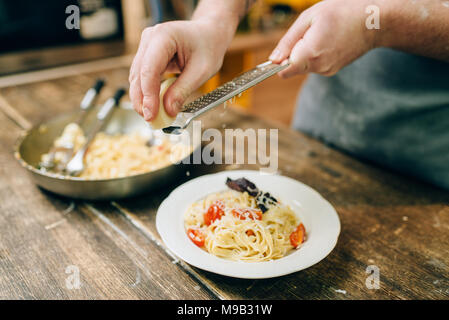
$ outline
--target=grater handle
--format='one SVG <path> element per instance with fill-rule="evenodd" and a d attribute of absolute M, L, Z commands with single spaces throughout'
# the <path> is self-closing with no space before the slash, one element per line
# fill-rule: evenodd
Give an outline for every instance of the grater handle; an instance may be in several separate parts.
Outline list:
<path fill-rule="evenodd" d="M 204 95 L 198 99 L 188 104 L 181 110 L 182 112 L 191 113 L 197 116 L 229 100 L 245 91 L 271 76 L 279 72 L 288 67 L 288 63 L 280 65 L 281 64 L 273 64 L 270 60 L 257 66 L 253 69 L 244 73 L 243 74 L 224 84 L 218 88 Z"/>

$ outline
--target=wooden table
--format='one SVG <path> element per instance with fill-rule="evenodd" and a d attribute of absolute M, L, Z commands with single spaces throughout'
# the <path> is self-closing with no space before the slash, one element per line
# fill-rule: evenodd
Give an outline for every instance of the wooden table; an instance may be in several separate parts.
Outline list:
<path fill-rule="evenodd" d="M 336 248 L 326 259 L 306 270 L 286 276 L 267 280 L 248 280 L 234 279 L 202 271 L 175 259 L 166 249 L 155 228 L 155 215 L 159 204 L 170 191 L 166 189 L 132 199 L 102 203 L 90 203 L 62 198 L 44 191 L 34 185 L 25 171 L 13 158 L 13 147 L 21 132 L 34 124 L 75 108 L 87 87 L 100 75 L 107 78 L 110 85 L 102 97 L 112 93 L 115 85 L 127 84 L 128 68 L 119 68 L 112 70 L 0 89 L 0 298 L 69 299 L 361 299 L 449 299 L 449 193 L 433 187 L 366 164 L 332 149 L 302 134 L 281 127 L 279 131 L 279 164 L 281 173 L 310 185 L 331 202 L 338 212 L 342 226 L 341 234 Z M 257 118 L 228 109 L 225 114 L 211 113 L 205 119 L 207 126 L 234 128 L 271 128 L 275 126 Z M 367 265 L 376 265 L 380 271 L 380 289 L 367 289 Z M 203 166 L 192 167 L 190 177 L 183 177 L 178 183 L 209 171 L 240 168 L 245 166 L 230 165 L 221 167 Z M 81 280 L 80 289 L 69 289 L 66 282 L 73 272 L 72 265 L 79 269 Z"/>

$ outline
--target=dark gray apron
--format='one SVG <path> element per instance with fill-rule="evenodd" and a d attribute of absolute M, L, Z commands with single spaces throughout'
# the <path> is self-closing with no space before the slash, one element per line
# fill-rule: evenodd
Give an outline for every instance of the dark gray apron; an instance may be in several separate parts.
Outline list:
<path fill-rule="evenodd" d="M 375 49 L 342 70 L 334 77 L 325 77 L 313 74 L 309 77 L 300 94 L 299 103 L 293 122 L 293 127 L 357 156 L 420 178 L 449 190 L 449 63 L 408 54 L 389 49 Z"/>

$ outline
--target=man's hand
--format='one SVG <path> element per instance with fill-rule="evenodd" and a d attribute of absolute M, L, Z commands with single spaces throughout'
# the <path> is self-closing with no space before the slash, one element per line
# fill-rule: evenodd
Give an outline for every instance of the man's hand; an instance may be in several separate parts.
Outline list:
<path fill-rule="evenodd" d="M 166 72 L 181 73 L 175 83 L 169 88 L 164 96 L 164 106 L 169 115 L 174 116 L 178 113 L 188 96 L 214 74 L 218 71 L 222 64 L 225 52 L 233 37 L 240 19 L 256 0 L 200 0 L 191 21 L 177 21 L 164 23 L 144 30 L 138 50 L 130 71 L 130 94 L 135 110 L 149 122 L 156 117 L 159 107 L 159 96 L 161 76 Z"/>
<path fill-rule="evenodd" d="M 365 25 L 365 21 L 368 16 L 365 12 L 366 7 L 371 4 L 375 4 L 375 0 L 328 0 L 319 3 L 304 11 L 298 18 L 281 40 L 270 57 L 273 62 L 280 63 L 289 57 L 291 66 L 280 73 L 281 77 L 290 77 L 294 75 L 312 72 L 328 76 L 333 75 L 341 69 L 371 49 L 375 47 L 378 30 L 368 30 Z"/>
<path fill-rule="evenodd" d="M 159 96 L 161 77 L 165 72 L 176 73 L 181 73 L 175 83 L 169 88 L 164 97 L 164 105 L 169 115 L 175 116 L 189 95 L 215 73 L 219 70 L 227 47 L 220 40 L 220 36 L 217 29 L 208 21 L 201 21 L 177 21 L 164 23 L 144 30 L 138 50 L 131 67 L 130 76 L 130 96 L 136 111 L 148 121 L 154 119 L 158 112 L 159 106 Z"/>
<path fill-rule="evenodd" d="M 446 1 L 434 0 L 408 1 L 410 0 L 326 0 L 315 5 L 303 12 L 281 40 L 270 57 L 273 62 L 280 63 L 290 57 L 291 66 L 280 73 L 280 77 L 288 77 L 298 74 L 312 72 L 328 76 L 334 75 L 338 71 L 370 50 L 377 47 L 388 47 L 449 62 L 449 6 Z M 366 11 L 367 7 L 372 5 L 379 7 L 380 15 L 380 29 L 367 29 L 366 20 L 369 15 Z"/>

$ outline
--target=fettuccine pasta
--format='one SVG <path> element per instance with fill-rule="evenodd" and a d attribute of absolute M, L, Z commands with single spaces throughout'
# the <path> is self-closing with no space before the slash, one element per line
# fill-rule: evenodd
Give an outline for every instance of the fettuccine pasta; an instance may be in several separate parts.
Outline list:
<path fill-rule="evenodd" d="M 292 249 L 300 245 L 291 240 L 296 237 L 295 232 L 298 228 L 298 219 L 290 207 L 280 203 L 270 207 L 264 214 L 257 206 L 256 198 L 245 192 L 230 190 L 211 194 L 192 204 L 185 213 L 184 218 L 187 235 L 196 245 L 203 248 L 210 253 L 218 257 L 237 261 L 256 262 L 267 261 L 282 258 Z M 302 230 L 305 237 L 305 231 L 301 223 Z"/>

